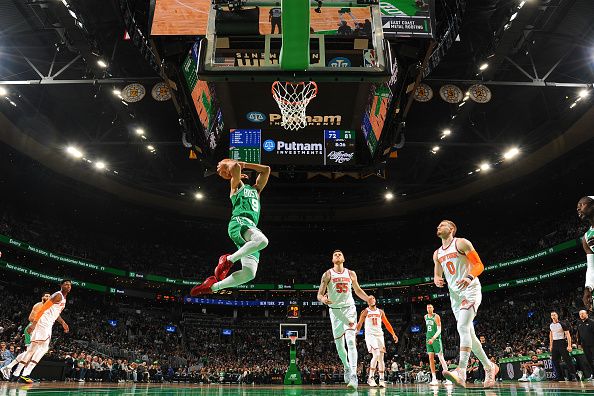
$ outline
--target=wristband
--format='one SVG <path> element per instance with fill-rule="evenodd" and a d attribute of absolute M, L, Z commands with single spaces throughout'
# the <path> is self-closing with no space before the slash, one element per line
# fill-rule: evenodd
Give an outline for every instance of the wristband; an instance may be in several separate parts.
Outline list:
<path fill-rule="evenodd" d="M 475 278 L 473 275 L 469 274 L 465 277 L 467 278 L 471 281 L 473 281 Z"/>

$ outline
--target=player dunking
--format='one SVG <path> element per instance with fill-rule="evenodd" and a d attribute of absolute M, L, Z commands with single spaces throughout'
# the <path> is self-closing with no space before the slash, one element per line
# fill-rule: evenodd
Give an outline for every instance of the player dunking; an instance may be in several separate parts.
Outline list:
<path fill-rule="evenodd" d="M 34 382 L 29 376 L 34 368 L 49 349 L 53 325 L 57 320 L 63 327 L 65 333 L 69 332 L 69 327 L 60 315 L 66 305 L 66 297 L 71 290 L 72 286 L 71 280 L 61 280 L 61 290 L 52 294 L 50 298 L 42 305 L 37 310 L 29 327 L 29 332 L 31 335 L 31 345 L 28 349 L 22 361 L 25 362 L 23 370 L 19 380 L 28 383 Z"/>
<path fill-rule="evenodd" d="M 23 335 L 25 347 L 25 350 L 21 353 L 9 364 L 1 369 L 0 370 L 3 376 L 6 380 L 10 379 L 13 367 L 18 364 L 18 366 L 15 372 L 15 376 L 19 376 L 26 363 L 24 360 L 25 356 L 31 345 L 31 336 L 29 333 L 29 329 L 35 317 L 37 312 L 46 301 L 51 297 L 49 292 L 45 292 L 41 298 L 41 302 L 37 302 L 33 307 L 28 317 L 29 324 L 25 328 L 23 331 Z"/>
<path fill-rule="evenodd" d="M 429 359 L 430 367 L 432 378 L 430 385 L 438 385 L 439 383 L 436 376 L 435 355 L 437 355 L 441 364 L 442 370 L 447 370 L 448 368 L 447 364 L 443 355 L 443 348 L 441 336 L 442 327 L 441 326 L 441 319 L 439 315 L 434 312 L 434 308 L 432 304 L 427 304 L 427 313 L 424 317 L 426 328 L 426 346 Z"/>
<path fill-rule="evenodd" d="M 466 372 L 471 350 L 481 362 L 485 371 L 484 388 L 494 387 L 496 376 L 499 370 L 498 366 L 490 361 L 474 331 L 473 321 L 482 299 L 481 286 L 478 276 L 483 272 L 484 268 L 479 256 L 470 241 L 463 238 L 455 238 L 457 227 L 452 221 L 442 220 L 437 227 L 437 236 L 442 240 L 442 246 L 433 253 L 434 269 L 434 282 L 436 286 L 441 287 L 445 285 L 443 275 L 445 275 L 449 291 L 452 309 L 457 322 L 457 328 L 460 338 L 460 357 L 458 367 L 451 371 L 445 369 L 443 373 L 445 377 L 460 386 L 466 387 Z"/>
<path fill-rule="evenodd" d="M 578 217 L 582 220 L 588 222 L 590 226 L 582 238 L 582 242 L 583 248 L 586 254 L 587 263 L 587 267 L 585 279 L 585 285 L 583 299 L 583 303 L 588 310 L 592 310 L 593 302 L 594 278 L 594 196 L 585 196 L 578 201 L 577 208 Z"/>
<path fill-rule="evenodd" d="M 356 273 L 345 268 L 344 263 L 345 259 L 341 250 L 335 250 L 332 257 L 333 267 L 323 274 L 317 296 L 318 301 L 329 306 L 329 310 L 334 340 L 338 354 L 344 368 L 344 380 L 349 388 L 356 389 L 358 385 L 357 372 L 357 364 L 356 331 L 357 315 L 354 300 L 352 294 L 353 290 L 364 301 L 369 302 L 369 297 L 359 286 Z M 345 340 L 348 350 L 345 349 Z"/>
<path fill-rule="evenodd" d="M 231 239 L 236 245 L 238 249 L 235 253 L 222 255 L 212 277 L 208 277 L 203 283 L 194 287 L 191 291 L 192 296 L 208 294 L 249 282 L 255 277 L 257 270 L 260 255 L 259 251 L 265 248 L 268 244 L 268 239 L 257 227 L 260 215 L 260 195 L 268 181 L 271 170 L 268 166 L 225 159 L 218 164 L 217 169 L 220 176 L 230 180 L 230 197 L 232 204 L 232 216 L 228 226 L 228 233 Z M 258 174 L 256 181 L 253 186 L 243 183 L 242 179 L 247 179 L 246 175 L 242 173 L 242 169 L 254 169 Z M 227 275 L 233 264 L 241 259 L 242 269 L 234 272 L 228 278 Z"/>
<path fill-rule="evenodd" d="M 358 333 L 363 325 L 365 325 L 365 339 L 368 352 L 372 354 L 369 370 L 368 384 L 373 387 L 377 386 L 374 378 L 377 366 L 377 370 L 379 377 L 379 387 L 385 387 L 386 385 L 384 378 L 385 369 L 384 356 L 386 352 L 382 327 L 382 322 L 392 337 L 395 343 L 398 343 L 398 338 L 394 331 L 383 310 L 376 307 L 376 298 L 370 294 L 368 302 L 369 307 L 362 311 L 357 326 L 356 332 Z"/>

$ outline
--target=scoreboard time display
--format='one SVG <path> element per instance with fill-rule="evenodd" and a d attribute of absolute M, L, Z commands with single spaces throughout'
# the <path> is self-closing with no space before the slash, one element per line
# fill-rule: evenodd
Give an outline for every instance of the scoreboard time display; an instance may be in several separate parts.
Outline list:
<path fill-rule="evenodd" d="M 252 129 L 233 129 L 230 134 L 230 141 L 229 158 L 249 162 L 282 165 L 355 165 L 355 131 L 347 130 L 300 131 L 296 132 L 256 130 Z"/>

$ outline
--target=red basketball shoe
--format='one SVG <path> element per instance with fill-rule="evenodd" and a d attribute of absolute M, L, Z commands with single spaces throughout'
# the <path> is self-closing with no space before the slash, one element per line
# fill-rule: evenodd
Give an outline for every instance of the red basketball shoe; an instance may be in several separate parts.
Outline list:
<path fill-rule="evenodd" d="M 216 277 L 214 276 L 210 276 L 201 284 L 193 287 L 190 293 L 191 296 L 196 296 L 204 294 L 212 294 L 213 292 L 211 288 L 213 284 L 217 282 L 218 281 Z"/>
<path fill-rule="evenodd" d="M 228 260 L 229 255 L 231 254 L 223 254 L 219 259 L 217 267 L 215 268 L 214 275 L 218 280 L 222 280 L 226 278 L 230 270 L 234 263 Z"/>

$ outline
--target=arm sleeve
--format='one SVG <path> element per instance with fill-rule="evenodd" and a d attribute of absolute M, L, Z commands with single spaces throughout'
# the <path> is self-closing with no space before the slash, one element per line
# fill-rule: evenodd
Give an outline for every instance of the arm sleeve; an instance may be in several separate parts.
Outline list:
<path fill-rule="evenodd" d="M 467 257 L 470 264 L 470 272 L 468 273 L 474 277 L 478 277 L 484 270 L 484 266 L 476 250 L 472 250 L 466 254 L 466 258 Z"/>
<path fill-rule="evenodd" d="M 46 310 L 48 309 L 54 304 L 51 298 L 50 298 L 42 305 L 36 313 L 35 317 L 34 318 L 35 321 L 38 321 Z"/>
<path fill-rule="evenodd" d="M 390 323 L 387 318 L 387 317 L 385 313 L 383 313 L 382 317 L 382 321 L 388 332 L 393 336 L 395 336 L 395 333 Z"/>

